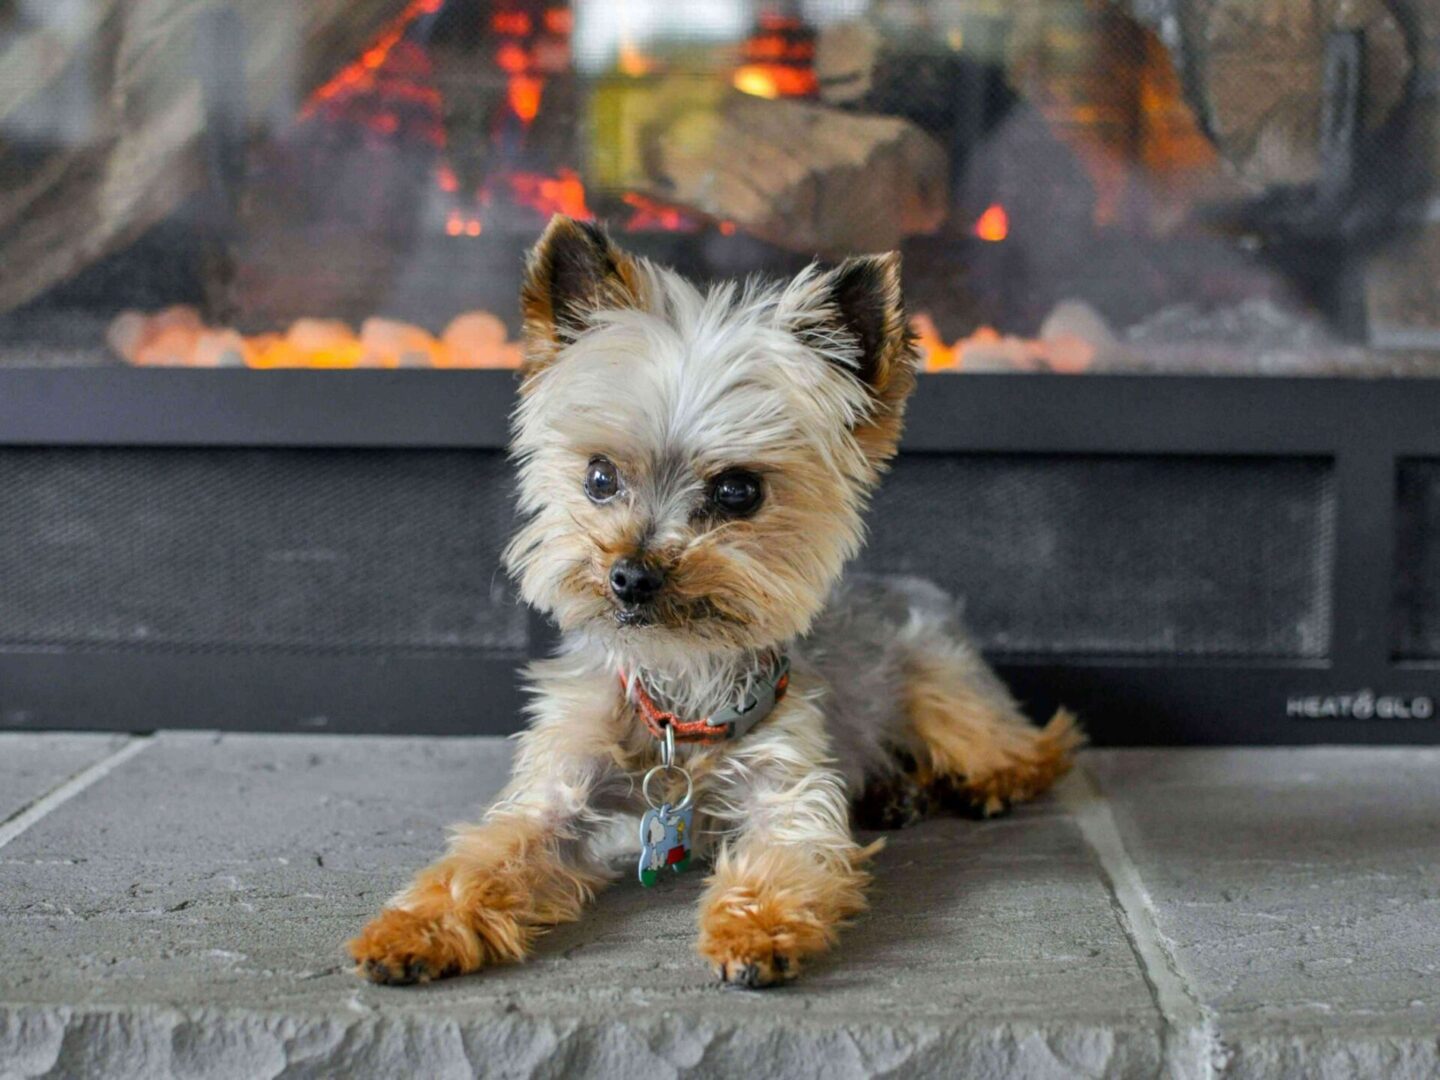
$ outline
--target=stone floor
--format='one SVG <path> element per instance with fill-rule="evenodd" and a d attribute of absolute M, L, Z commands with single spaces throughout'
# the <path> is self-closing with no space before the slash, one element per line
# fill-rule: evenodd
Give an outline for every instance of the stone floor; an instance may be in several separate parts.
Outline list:
<path fill-rule="evenodd" d="M 871 910 L 799 984 L 764 993 L 720 989 L 693 951 L 692 907 L 702 880 L 698 873 L 645 892 L 626 882 L 603 895 L 589 919 L 551 934 L 531 963 L 423 988 L 396 989 L 364 985 L 348 972 L 339 944 L 441 843 L 445 825 L 470 813 L 501 785 L 509 752 L 503 741 L 176 734 L 141 737 L 0 734 L 0 1077 L 616 1076 L 851 1077 L 1440 1076 L 1440 751 L 1343 749 L 1089 752 L 1056 796 L 989 823 L 941 819 L 895 835 L 879 859 Z"/>

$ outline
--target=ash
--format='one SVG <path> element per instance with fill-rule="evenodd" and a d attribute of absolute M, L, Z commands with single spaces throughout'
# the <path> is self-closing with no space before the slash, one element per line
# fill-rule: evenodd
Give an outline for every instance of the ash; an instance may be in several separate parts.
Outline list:
<path fill-rule="evenodd" d="M 1344 344 L 1325 323 L 1313 313 L 1286 309 L 1268 298 L 1253 298 L 1231 305 L 1212 307 L 1193 302 L 1178 303 L 1164 308 L 1125 330 L 1124 338 L 1134 344 L 1177 344 L 1200 343 L 1243 347 L 1250 350 L 1321 348 L 1331 350 Z"/>

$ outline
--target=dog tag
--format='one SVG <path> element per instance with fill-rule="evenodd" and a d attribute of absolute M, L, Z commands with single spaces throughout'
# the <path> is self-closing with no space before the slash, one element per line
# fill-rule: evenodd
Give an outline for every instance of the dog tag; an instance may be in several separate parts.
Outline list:
<path fill-rule="evenodd" d="M 693 807 L 676 810 L 668 802 L 647 811 L 641 819 L 640 830 L 641 851 L 639 865 L 639 881 L 645 887 L 656 885 L 662 872 L 667 869 L 678 873 L 688 868 L 691 851 L 691 835 L 693 823 Z"/>

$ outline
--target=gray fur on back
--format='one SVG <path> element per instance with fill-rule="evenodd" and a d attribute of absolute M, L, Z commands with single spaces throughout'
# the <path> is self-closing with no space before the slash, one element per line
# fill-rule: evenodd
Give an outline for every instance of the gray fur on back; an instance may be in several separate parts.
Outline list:
<path fill-rule="evenodd" d="M 998 712 L 1018 715 L 1010 695 L 973 646 L 963 627 L 961 604 L 933 583 L 914 577 L 849 574 L 838 584 L 812 630 L 792 648 L 792 663 L 798 671 L 818 678 L 827 686 L 824 708 L 836 763 L 854 792 L 860 790 L 865 779 L 894 772 L 901 753 L 918 759 L 920 749 L 909 729 L 904 710 L 904 684 L 912 658 L 921 654 L 942 661 L 974 692 L 992 701 Z"/>

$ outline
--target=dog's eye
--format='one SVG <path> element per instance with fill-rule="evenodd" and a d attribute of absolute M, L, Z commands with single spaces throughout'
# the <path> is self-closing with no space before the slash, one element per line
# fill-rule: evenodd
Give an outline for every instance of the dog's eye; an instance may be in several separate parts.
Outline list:
<path fill-rule="evenodd" d="M 715 478 L 711 486 L 711 499 L 720 510 L 731 516 L 741 516 L 753 513 L 761 503 L 763 494 L 760 478 L 753 473 L 743 470 L 729 470 Z"/>
<path fill-rule="evenodd" d="M 602 456 L 595 456 L 588 464 L 584 485 L 586 493 L 593 502 L 600 503 L 608 501 L 618 493 L 620 486 L 620 478 L 616 466 L 608 459 Z"/>

